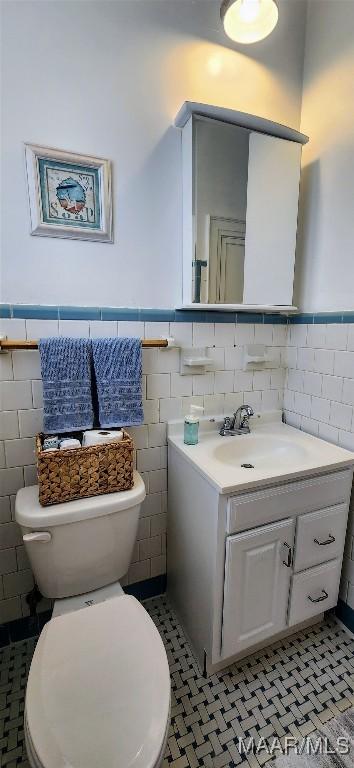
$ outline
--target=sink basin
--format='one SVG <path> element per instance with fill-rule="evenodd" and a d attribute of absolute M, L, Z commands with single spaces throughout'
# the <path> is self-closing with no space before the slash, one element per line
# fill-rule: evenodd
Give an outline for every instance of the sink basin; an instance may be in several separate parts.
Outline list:
<path fill-rule="evenodd" d="M 305 445 L 299 445 L 289 440 L 280 437 L 260 434 L 254 436 L 252 434 L 243 436 L 238 441 L 231 437 L 225 438 L 226 442 L 215 447 L 213 453 L 214 458 L 218 461 L 235 467 L 239 467 L 245 464 L 251 464 L 252 468 L 265 470 L 276 467 L 286 468 L 306 459 L 307 451 Z"/>
<path fill-rule="evenodd" d="M 174 448 L 221 493 L 228 493 L 253 488 L 280 481 L 309 476 L 354 465 L 354 454 L 344 449 L 282 423 L 282 415 L 279 411 L 268 414 L 258 414 L 250 419 L 251 433 L 246 435 L 220 436 L 219 431 L 223 419 L 202 420 L 200 424 L 200 442 L 192 447 L 183 443 L 183 422 L 170 422 L 168 436 L 170 448 Z"/>

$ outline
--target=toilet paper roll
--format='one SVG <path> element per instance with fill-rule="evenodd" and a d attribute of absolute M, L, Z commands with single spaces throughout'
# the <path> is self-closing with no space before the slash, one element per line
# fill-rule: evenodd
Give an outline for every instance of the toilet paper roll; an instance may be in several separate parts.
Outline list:
<path fill-rule="evenodd" d="M 60 443 L 60 450 L 65 449 L 71 449 L 80 448 L 81 444 L 79 440 L 74 438 L 64 438 Z"/>
<path fill-rule="evenodd" d="M 83 435 L 83 441 L 82 445 L 86 447 L 91 446 L 113 442 L 120 442 L 123 438 L 123 432 L 120 430 L 92 430 L 88 431 L 85 431 Z"/>

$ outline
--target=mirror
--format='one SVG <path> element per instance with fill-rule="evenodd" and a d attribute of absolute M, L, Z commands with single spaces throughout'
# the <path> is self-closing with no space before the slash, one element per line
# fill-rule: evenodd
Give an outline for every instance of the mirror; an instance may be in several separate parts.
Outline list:
<path fill-rule="evenodd" d="M 273 308 L 291 307 L 292 303 L 301 153 L 302 134 L 254 116 L 233 113 L 243 118 L 243 126 L 230 122 L 228 109 L 228 121 L 199 114 L 192 114 L 183 122 L 182 140 L 183 168 L 183 307 L 197 308 L 199 305 L 230 308 L 243 306 Z M 265 122 L 271 126 L 272 134 L 263 131 Z M 227 112 L 219 108 L 209 108 L 216 111 Z M 281 136 L 275 135 L 277 128 Z"/>
<path fill-rule="evenodd" d="M 193 303 L 210 303 L 237 304 L 243 301 L 248 166 L 249 150 L 249 131 L 234 125 L 196 118 L 194 122 L 194 167 L 195 171 L 194 204 L 196 242 L 193 281 Z"/>

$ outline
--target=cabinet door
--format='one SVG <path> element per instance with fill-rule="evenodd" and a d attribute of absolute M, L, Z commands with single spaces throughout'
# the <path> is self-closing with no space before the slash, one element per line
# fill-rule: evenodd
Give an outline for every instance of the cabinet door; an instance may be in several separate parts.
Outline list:
<path fill-rule="evenodd" d="M 222 656 L 226 658 L 246 649 L 283 630 L 286 626 L 287 612 L 291 572 L 291 558 L 294 542 L 295 524 L 294 520 L 289 519 L 284 521 L 233 536 L 229 536 L 226 541 L 226 550 L 222 642 Z"/>
<path fill-rule="evenodd" d="M 249 141 L 249 155 L 245 249 L 244 304 L 264 304 L 279 305 L 292 304 L 299 189 L 301 157 L 301 145 L 294 142 L 252 132 Z"/>

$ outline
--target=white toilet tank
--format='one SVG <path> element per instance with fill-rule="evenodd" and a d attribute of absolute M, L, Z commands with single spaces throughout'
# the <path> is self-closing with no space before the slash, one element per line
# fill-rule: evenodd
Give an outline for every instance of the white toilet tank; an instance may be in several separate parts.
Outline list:
<path fill-rule="evenodd" d="M 15 514 L 22 531 L 25 546 L 38 587 L 44 596 L 52 598 L 63 598 L 91 591 L 119 580 L 128 570 L 136 537 L 141 505 L 146 495 L 144 482 L 138 473 L 134 471 L 134 485 L 131 490 L 91 497 L 45 507 L 40 506 L 38 498 L 38 485 L 20 489 L 16 496 Z"/>

